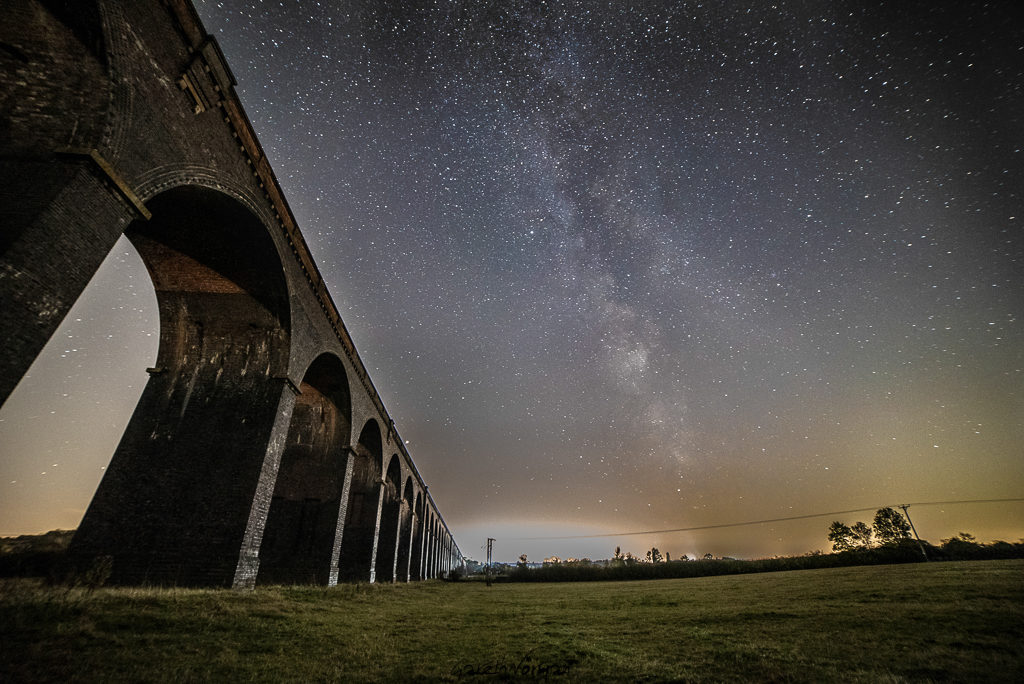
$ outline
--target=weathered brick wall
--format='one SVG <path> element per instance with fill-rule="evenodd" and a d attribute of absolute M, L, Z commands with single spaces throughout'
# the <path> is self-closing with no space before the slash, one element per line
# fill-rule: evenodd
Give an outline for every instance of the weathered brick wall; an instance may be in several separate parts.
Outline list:
<path fill-rule="evenodd" d="M 58 153 L 71 145 L 92 145 L 103 136 L 111 88 L 105 64 L 79 40 L 74 29 L 61 22 L 43 2 L 4 2 L 0 32 L 0 255 L 0 286 L 8 293 L 0 310 L 0 324 L 9 335 L 0 349 L 0 397 L 6 398 L 110 248 L 96 250 L 97 254 L 81 254 L 70 240 L 106 241 L 105 231 L 78 219 L 81 212 L 110 217 L 114 239 L 127 222 L 117 220 L 124 208 L 118 200 L 102 192 L 103 182 L 91 174 L 88 161 Z M 83 2 L 79 33 L 99 32 L 98 15 L 88 2 Z M 31 228 L 42 215 L 41 223 L 59 230 L 57 235 L 41 235 Z"/>

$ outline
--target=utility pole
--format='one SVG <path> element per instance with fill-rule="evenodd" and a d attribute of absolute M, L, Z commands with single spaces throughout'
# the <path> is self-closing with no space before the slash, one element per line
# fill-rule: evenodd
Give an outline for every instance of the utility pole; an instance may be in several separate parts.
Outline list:
<path fill-rule="evenodd" d="M 485 573 L 486 579 L 486 584 L 489 588 L 492 583 L 491 575 L 492 553 L 492 547 L 495 540 L 492 538 L 487 538 L 486 561 L 486 569 Z"/>
<path fill-rule="evenodd" d="M 919 536 L 908 512 L 908 505 L 904 504 L 899 506 L 903 511 L 905 516 L 911 527 L 919 546 L 921 552 L 926 562 L 929 560 Z"/>

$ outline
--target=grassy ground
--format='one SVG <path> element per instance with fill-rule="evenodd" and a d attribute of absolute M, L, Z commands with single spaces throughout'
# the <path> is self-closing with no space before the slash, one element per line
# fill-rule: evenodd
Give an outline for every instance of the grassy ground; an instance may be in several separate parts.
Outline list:
<path fill-rule="evenodd" d="M 0 681 L 332 681 L 544 678 L 577 680 L 808 681 L 1024 681 L 1024 561 L 987 561 L 850 568 L 722 577 L 611 583 L 501 584 L 431 582 L 401 586 L 351 585 L 330 589 L 273 587 L 250 592 L 138 589 L 71 590 L 47 588 L 23 579 L 0 584 Z"/>

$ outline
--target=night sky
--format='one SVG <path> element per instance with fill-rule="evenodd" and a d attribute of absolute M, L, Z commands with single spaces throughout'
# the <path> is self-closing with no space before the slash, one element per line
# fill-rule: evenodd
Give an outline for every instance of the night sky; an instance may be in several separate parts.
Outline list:
<path fill-rule="evenodd" d="M 609 557 L 614 549 L 751 557 L 826 549 L 829 518 L 694 533 L 542 542 L 514 538 L 687 527 L 906 503 L 1024 496 L 1024 205 L 1024 33 L 1006 3 L 717 2 L 368 1 L 208 2 L 196 5 L 238 79 L 238 92 L 370 374 L 464 554 L 480 559 L 485 537 L 496 537 L 495 558 Z M 119 245 L 53 343 L 0 415 L 3 488 L 0 535 L 77 526 L 156 356 L 157 311 L 149 279 L 130 247 Z M 1024 503 L 911 507 L 920 534 L 934 542 L 966 529 L 982 540 L 1024 538 Z M 870 521 L 871 511 L 839 518 Z"/>

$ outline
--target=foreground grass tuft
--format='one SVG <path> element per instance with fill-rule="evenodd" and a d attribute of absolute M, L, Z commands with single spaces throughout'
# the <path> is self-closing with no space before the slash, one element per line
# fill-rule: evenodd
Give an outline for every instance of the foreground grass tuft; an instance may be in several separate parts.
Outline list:
<path fill-rule="evenodd" d="M 220 590 L 54 588 L 27 579 L 0 583 L 0 681 L 168 681 L 497 680 L 508 679 L 756 681 L 916 681 L 921 680 L 1024 681 L 1024 560 L 863 567 L 753 575 L 613 583 L 499 584 L 429 582 L 403 586 L 347 585 L 335 588 L 269 587 L 246 593 Z"/>

